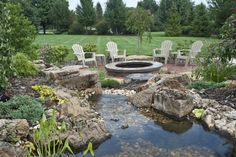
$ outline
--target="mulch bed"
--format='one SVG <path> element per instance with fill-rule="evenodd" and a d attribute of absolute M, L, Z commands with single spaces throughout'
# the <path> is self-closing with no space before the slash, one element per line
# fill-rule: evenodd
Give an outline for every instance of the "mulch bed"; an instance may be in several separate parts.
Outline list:
<path fill-rule="evenodd" d="M 14 78 L 10 80 L 11 84 L 11 87 L 8 88 L 5 92 L 6 93 L 0 93 L 0 99 L 3 99 L 0 101 L 5 101 L 11 97 L 18 95 L 27 95 L 34 96 L 35 94 L 36 93 L 32 90 L 32 86 L 37 85 L 45 85 L 52 86 L 53 84 L 47 80 L 44 76 L 38 75 L 40 76 L 30 77 L 20 77 Z"/>
<path fill-rule="evenodd" d="M 200 96 L 203 98 L 213 99 L 220 103 L 220 104 L 230 106 L 234 108 L 235 110 L 236 108 L 236 87 L 225 87 L 223 88 L 219 88 L 207 89 L 202 92 L 199 92 Z"/>

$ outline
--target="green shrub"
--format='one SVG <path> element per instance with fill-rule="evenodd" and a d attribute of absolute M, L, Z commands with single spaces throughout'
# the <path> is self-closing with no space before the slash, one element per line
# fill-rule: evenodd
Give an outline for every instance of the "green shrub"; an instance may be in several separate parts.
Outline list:
<path fill-rule="evenodd" d="M 83 48 L 84 52 L 97 52 L 97 46 L 94 44 L 86 44 L 82 46 L 84 47 Z M 92 57 L 92 53 L 85 53 L 85 58 L 91 58 Z"/>
<path fill-rule="evenodd" d="M 109 79 L 108 79 L 101 81 L 102 88 L 117 88 L 121 85 L 120 84 L 118 81 Z"/>
<path fill-rule="evenodd" d="M 44 112 L 44 111 L 40 103 L 31 97 L 29 96 L 16 96 L 14 97 L 8 101 L 3 103 L 4 102 L 0 102 L 0 118 L 4 118 L 21 119 L 25 119 L 30 122 L 34 124 L 36 121 L 40 120 L 42 115 Z"/>
<path fill-rule="evenodd" d="M 101 21 L 96 24 L 96 26 L 97 34 L 100 35 L 105 35 L 109 33 L 109 27 L 108 23 L 104 20 Z"/>
<path fill-rule="evenodd" d="M 12 57 L 12 63 L 13 67 L 16 71 L 17 75 L 22 76 L 33 76 L 37 74 L 38 73 L 38 69 L 35 66 L 28 58 L 25 54 L 21 53 L 17 53 L 16 55 Z"/>
<path fill-rule="evenodd" d="M 0 44 L 0 54 L 1 52 L 0 59 L 0 91 L 4 90 L 8 87 L 9 83 L 9 79 L 14 75 L 14 68 L 12 68 L 12 64 L 11 60 L 13 55 L 14 55 L 18 52 L 22 52 L 28 54 L 30 54 L 29 50 L 31 50 L 32 43 L 34 40 L 36 36 L 36 29 L 26 17 L 22 15 L 22 11 L 19 5 L 15 5 L 11 3 L 6 3 L 9 1 L 0 1 L 0 14 L 1 12 L 0 21 Z"/>
<path fill-rule="evenodd" d="M 194 74 L 198 77 L 202 77 L 207 81 L 212 81 L 218 83 L 225 81 L 226 79 L 227 78 L 235 74 L 236 74 L 236 66 L 234 65 L 229 64 L 225 63 L 215 62 L 210 61 L 207 63 L 202 63 L 202 65 L 199 65 L 199 62 L 198 64 L 199 66 L 195 69 Z"/>
<path fill-rule="evenodd" d="M 47 45 L 43 46 L 40 50 L 40 54 L 44 61 L 48 64 L 62 64 L 64 61 L 66 57 L 69 53 L 70 50 L 67 47 L 63 46 L 53 46 L 53 47 L 49 45 Z"/>
<path fill-rule="evenodd" d="M 77 19 L 75 20 L 74 20 L 72 24 L 71 24 L 69 29 L 68 34 L 84 34 L 85 32 L 84 28 L 83 27 L 78 21 Z"/>
<path fill-rule="evenodd" d="M 204 81 L 200 80 L 202 81 L 196 81 L 187 86 L 188 89 L 192 89 L 193 88 L 198 90 L 212 88 L 216 88 L 225 87 L 226 85 L 224 82 L 220 83 L 210 82 Z"/>

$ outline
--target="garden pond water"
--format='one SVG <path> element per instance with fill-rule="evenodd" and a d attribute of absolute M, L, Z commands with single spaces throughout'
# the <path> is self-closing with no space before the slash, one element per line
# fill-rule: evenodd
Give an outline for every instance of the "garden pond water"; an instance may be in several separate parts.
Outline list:
<path fill-rule="evenodd" d="M 201 157 L 199 156 L 208 157 L 236 157 L 236 145 L 231 141 L 205 129 L 202 125 L 190 120 L 179 121 L 175 121 L 164 116 L 158 113 L 146 110 L 140 111 L 132 105 L 128 103 L 128 99 L 126 96 L 112 95 L 102 95 L 102 96 L 94 98 L 93 102 L 99 111 L 112 135 L 112 137 L 104 142 L 95 149 L 95 156 L 98 157 L 177 157 Z"/>

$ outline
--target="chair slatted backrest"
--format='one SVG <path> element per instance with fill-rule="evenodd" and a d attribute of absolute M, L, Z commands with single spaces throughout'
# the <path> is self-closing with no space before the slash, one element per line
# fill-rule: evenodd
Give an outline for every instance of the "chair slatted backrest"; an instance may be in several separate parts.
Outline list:
<path fill-rule="evenodd" d="M 161 47 L 161 54 L 164 54 L 168 56 L 170 52 L 172 49 L 172 42 L 170 40 L 166 40 L 162 42 Z"/>
<path fill-rule="evenodd" d="M 196 57 L 196 56 L 200 51 L 201 53 L 201 47 L 202 49 L 203 45 L 202 41 L 197 41 L 193 43 L 191 47 L 191 57 Z"/>
<path fill-rule="evenodd" d="M 111 41 L 106 44 L 107 48 L 107 50 L 109 51 L 111 58 L 113 56 L 117 56 L 118 54 L 118 48 L 116 43 Z"/>
<path fill-rule="evenodd" d="M 74 44 L 72 47 L 73 50 L 75 55 L 77 56 L 78 60 L 83 60 L 84 58 L 84 52 L 82 46 L 78 44 Z"/>

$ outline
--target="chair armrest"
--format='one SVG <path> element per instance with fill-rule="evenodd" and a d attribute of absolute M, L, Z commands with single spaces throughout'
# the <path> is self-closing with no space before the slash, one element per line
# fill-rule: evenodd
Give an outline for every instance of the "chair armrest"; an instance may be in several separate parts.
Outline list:
<path fill-rule="evenodd" d="M 156 55 L 156 51 L 160 51 L 163 50 L 159 48 L 155 48 L 154 50 L 153 48 L 153 55 Z"/>

